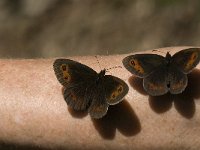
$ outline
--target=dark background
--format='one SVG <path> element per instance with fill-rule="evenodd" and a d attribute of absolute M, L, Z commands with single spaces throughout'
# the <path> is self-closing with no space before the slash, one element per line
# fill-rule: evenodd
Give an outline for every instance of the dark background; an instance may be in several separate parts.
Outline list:
<path fill-rule="evenodd" d="M 127 53 L 140 50 L 153 49 L 161 47 L 174 46 L 200 46 L 200 0 L 0 0 L 0 58 L 30 58 L 81 55 L 114 54 Z"/>

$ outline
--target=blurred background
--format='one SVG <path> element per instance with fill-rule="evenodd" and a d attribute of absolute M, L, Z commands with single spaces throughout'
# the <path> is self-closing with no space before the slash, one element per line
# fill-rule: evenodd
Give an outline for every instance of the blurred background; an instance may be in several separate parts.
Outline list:
<path fill-rule="evenodd" d="M 38 1 L 34 0 L 0 0 L 0 58 L 33 58 L 81 55 L 91 55 L 104 54 L 102 55 L 127 53 L 135 51 L 171 46 L 200 46 L 200 0 L 111 0 L 42 0 Z"/>

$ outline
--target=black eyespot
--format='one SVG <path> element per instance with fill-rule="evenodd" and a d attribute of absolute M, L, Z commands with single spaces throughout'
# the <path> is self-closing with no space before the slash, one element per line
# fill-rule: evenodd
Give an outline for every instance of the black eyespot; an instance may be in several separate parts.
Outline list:
<path fill-rule="evenodd" d="M 135 63 L 132 59 L 131 64 L 135 66 Z"/>
<path fill-rule="evenodd" d="M 66 65 L 62 65 L 62 70 L 65 71 L 67 70 Z"/>

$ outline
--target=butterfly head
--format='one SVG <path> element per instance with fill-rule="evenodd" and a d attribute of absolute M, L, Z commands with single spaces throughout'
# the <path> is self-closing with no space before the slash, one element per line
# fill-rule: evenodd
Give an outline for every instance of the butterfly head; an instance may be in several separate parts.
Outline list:
<path fill-rule="evenodd" d="M 105 76 L 106 70 L 107 69 L 104 69 L 100 71 L 99 76 L 103 76 L 101 77 Z"/>
<path fill-rule="evenodd" d="M 104 69 L 102 70 L 98 73 L 97 80 L 95 81 L 99 82 L 99 80 L 100 80 L 105 76 L 106 70 L 107 69 Z"/>
<path fill-rule="evenodd" d="M 170 63 L 172 55 L 171 57 L 171 55 L 168 51 L 165 58 L 168 64 L 169 63 Z"/>

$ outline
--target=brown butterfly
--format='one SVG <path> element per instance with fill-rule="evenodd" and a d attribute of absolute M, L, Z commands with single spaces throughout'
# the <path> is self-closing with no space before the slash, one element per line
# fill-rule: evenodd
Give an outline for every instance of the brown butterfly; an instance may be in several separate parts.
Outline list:
<path fill-rule="evenodd" d="M 64 98 L 68 105 L 75 110 L 88 110 L 91 117 L 97 119 L 103 117 L 107 112 L 109 105 L 114 105 L 120 102 L 128 92 L 129 89 L 126 83 L 120 79 L 114 76 L 109 75 L 105 75 L 106 71 L 105 69 L 98 73 L 89 67 L 85 65 L 69 59 L 56 59 L 53 65 L 56 76 L 58 80 L 64 87 Z"/>
<path fill-rule="evenodd" d="M 168 51 L 165 57 L 159 55 L 153 54 L 139 54 L 128 56 L 127 57 L 123 59 L 123 64 L 127 70 L 131 72 L 133 74 L 141 78 L 143 78 L 143 86 L 147 93 L 148 93 L 153 96 L 163 95 L 169 91 L 172 94 L 177 94 L 182 93 L 185 89 L 187 85 L 188 81 L 187 74 L 190 73 L 193 68 L 199 63 L 200 59 L 200 49 L 198 48 L 188 48 L 190 49 L 185 49 L 180 51 L 171 56 Z"/>

